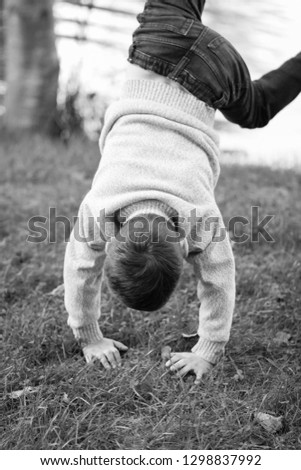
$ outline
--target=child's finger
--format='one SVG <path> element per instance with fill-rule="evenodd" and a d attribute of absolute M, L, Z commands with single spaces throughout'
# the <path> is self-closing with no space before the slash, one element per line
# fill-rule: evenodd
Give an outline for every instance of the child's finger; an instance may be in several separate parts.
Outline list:
<path fill-rule="evenodd" d="M 191 369 L 192 368 L 188 365 L 185 366 L 177 372 L 177 376 L 182 377 L 186 375 Z"/>
<path fill-rule="evenodd" d="M 105 356 L 102 356 L 100 359 L 100 361 L 106 370 L 112 369 L 111 368 L 110 364 Z"/>
<path fill-rule="evenodd" d="M 128 347 L 126 346 L 122 343 L 118 341 L 113 340 L 115 341 L 113 342 L 116 347 L 121 350 L 124 351 L 128 350 Z"/>
<path fill-rule="evenodd" d="M 114 354 L 112 351 L 110 351 L 106 353 L 106 357 L 109 363 L 112 368 L 116 368 L 117 364 Z"/>
<path fill-rule="evenodd" d="M 197 373 L 196 379 L 194 383 L 195 385 L 199 385 L 201 382 L 204 374 L 202 373 L 198 374 Z"/>
<path fill-rule="evenodd" d="M 85 359 L 88 364 L 89 364 L 94 362 L 96 358 L 91 354 L 84 354 Z"/>
<path fill-rule="evenodd" d="M 114 356 L 117 366 L 120 366 L 121 364 L 121 358 L 118 350 L 117 350 L 113 352 Z"/>
<path fill-rule="evenodd" d="M 93 358 L 89 355 L 85 355 L 85 359 L 88 364 L 92 362 L 93 362 L 92 359 Z"/>
<path fill-rule="evenodd" d="M 170 370 L 173 371 L 181 369 L 184 367 L 185 367 L 186 363 L 184 360 L 185 359 L 180 359 L 179 361 L 174 364 L 173 363 L 170 367 Z"/>
<path fill-rule="evenodd" d="M 172 353 L 171 358 L 167 361 L 166 366 L 167 367 L 169 367 L 179 361 L 183 359 L 182 356 L 177 353 Z"/>

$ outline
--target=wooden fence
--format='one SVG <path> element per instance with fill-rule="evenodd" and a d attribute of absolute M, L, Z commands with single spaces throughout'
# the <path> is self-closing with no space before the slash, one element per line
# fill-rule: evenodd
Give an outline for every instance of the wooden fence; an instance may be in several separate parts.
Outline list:
<path fill-rule="evenodd" d="M 108 32 L 112 38 L 112 33 L 118 33 L 120 34 L 128 32 L 126 25 L 127 20 L 133 19 L 133 24 L 137 12 L 142 9 L 144 0 L 132 0 L 126 1 L 116 0 L 112 2 L 101 0 L 56 0 L 56 5 L 61 6 L 65 4 L 74 7 L 72 17 L 61 14 L 55 14 L 55 18 L 57 26 L 55 35 L 59 38 L 81 41 L 86 41 L 98 44 L 105 47 L 123 47 L 116 40 L 93 37 L 89 34 L 89 29 L 94 28 L 94 31 L 98 29 L 100 33 Z M 109 20 L 107 23 L 94 21 L 92 17 L 94 12 L 101 13 L 112 15 L 106 15 Z M 77 33 L 68 34 L 62 31 L 63 25 L 72 24 L 77 29 Z M 80 14 L 81 18 L 76 17 L 79 9 L 82 9 L 84 14 Z M 59 10 L 58 7 L 55 12 Z"/>
<path fill-rule="evenodd" d="M 129 34 L 129 29 L 126 25 L 127 21 L 133 18 L 133 25 L 136 13 L 143 8 L 144 0 L 114 0 L 109 2 L 108 0 L 55 0 L 54 7 L 56 33 L 56 37 L 84 42 L 89 42 L 98 44 L 103 47 L 116 48 L 124 48 L 125 44 L 114 39 L 115 35 L 125 33 Z M 4 43 L 4 17 L 3 13 L 4 7 L 4 0 L 0 0 L 0 107 L 1 105 L 3 88 L 1 82 L 4 84 L 5 76 Z M 94 12 L 100 13 L 103 12 L 111 20 L 98 22 L 92 18 Z M 59 12 L 59 8 L 65 4 L 71 6 L 71 15 L 67 15 Z M 101 37 L 91 37 L 88 32 L 92 27 L 95 31 L 99 31 Z M 73 32 L 70 34 L 64 32 L 64 25 L 74 25 Z M 83 9 L 83 14 L 77 14 L 82 12 L 78 9 Z M 102 36 L 107 36 L 111 39 L 108 39 Z"/>
<path fill-rule="evenodd" d="M 119 14 L 127 16 L 132 16 L 134 12 L 127 9 L 122 9 L 114 7 L 109 7 L 101 3 L 105 3 L 103 2 L 95 0 L 57 0 L 57 1 L 70 4 L 88 9 L 93 10 L 97 10 L 106 11 L 112 13 Z M 116 3 L 120 3 L 122 2 L 118 2 Z M 134 2 L 137 3 L 139 2 Z"/>

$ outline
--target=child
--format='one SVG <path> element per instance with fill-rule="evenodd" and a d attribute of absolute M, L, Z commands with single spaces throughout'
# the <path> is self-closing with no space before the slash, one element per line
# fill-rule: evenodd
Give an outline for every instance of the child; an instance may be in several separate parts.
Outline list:
<path fill-rule="evenodd" d="M 247 67 L 238 53 L 226 39 L 202 24 L 201 17 L 205 0 L 148 0 L 142 15 L 137 16 L 141 26 L 135 31 L 129 57 L 128 76 L 120 99 L 109 107 L 100 139 L 101 160 L 90 190 L 80 206 L 78 220 L 67 247 L 64 271 L 66 308 L 69 314 L 68 323 L 82 346 L 87 363 L 98 358 L 106 369 L 114 368 L 121 364 L 120 353 L 128 348 L 121 343 L 104 337 L 99 327 L 101 282 L 104 275 L 111 291 L 127 306 L 139 310 L 152 311 L 164 306 L 180 279 L 184 259 L 192 264 L 198 281 L 197 290 L 200 303 L 199 316 L 198 341 L 190 353 L 173 352 L 166 366 L 182 377 L 190 371 L 196 374 L 196 384 L 217 363 L 229 338 L 235 299 L 235 268 L 231 246 L 213 193 L 219 175 L 218 140 L 213 128 L 214 110 L 219 109 L 228 119 L 245 127 L 260 127 L 266 125 L 271 118 L 298 95 L 301 90 L 301 53 L 277 69 L 252 82 Z"/>

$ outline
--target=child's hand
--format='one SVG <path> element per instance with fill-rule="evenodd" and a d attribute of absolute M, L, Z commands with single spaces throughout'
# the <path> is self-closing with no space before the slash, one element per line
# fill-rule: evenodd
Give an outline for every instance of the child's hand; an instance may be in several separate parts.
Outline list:
<path fill-rule="evenodd" d="M 104 367 L 104 368 L 108 370 L 112 368 L 114 369 L 121 364 L 121 359 L 119 351 L 125 351 L 128 349 L 123 343 L 107 338 L 102 338 L 102 339 L 94 343 L 88 345 L 83 348 L 83 352 L 87 363 L 93 363 L 98 358 Z"/>
<path fill-rule="evenodd" d="M 210 371 L 213 367 L 213 365 L 195 353 L 189 352 L 178 352 L 174 353 L 171 353 L 171 357 L 169 361 L 167 361 L 166 366 L 172 371 L 177 371 L 177 376 L 181 377 L 185 376 L 188 372 L 193 371 L 196 376 L 195 384 L 200 384 L 202 377 Z"/>

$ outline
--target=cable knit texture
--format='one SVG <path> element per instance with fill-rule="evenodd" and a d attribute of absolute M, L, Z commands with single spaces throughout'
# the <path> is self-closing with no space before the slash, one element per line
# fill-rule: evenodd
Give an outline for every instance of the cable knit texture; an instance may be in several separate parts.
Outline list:
<path fill-rule="evenodd" d="M 160 81 L 144 80 L 127 81 L 120 99 L 108 108 L 100 140 L 101 160 L 90 190 L 80 206 L 78 224 L 72 233 L 66 251 L 64 272 L 65 286 L 65 302 L 69 317 L 68 322 L 77 337 L 92 342 L 98 339 L 97 321 L 100 315 L 100 292 L 102 267 L 105 257 L 105 245 L 116 232 L 120 215 L 128 217 L 141 213 L 154 211 L 177 219 L 186 238 L 188 247 L 187 261 L 193 266 L 197 281 L 197 292 L 200 303 L 199 314 L 199 341 L 192 350 L 212 363 L 217 362 L 229 337 L 235 298 L 234 263 L 232 251 L 214 195 L 214 188 L 219 177 L 218 142 L 213 126 L 214 111 L 204 103 L 183 91 Z"/>

